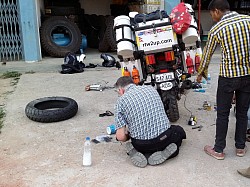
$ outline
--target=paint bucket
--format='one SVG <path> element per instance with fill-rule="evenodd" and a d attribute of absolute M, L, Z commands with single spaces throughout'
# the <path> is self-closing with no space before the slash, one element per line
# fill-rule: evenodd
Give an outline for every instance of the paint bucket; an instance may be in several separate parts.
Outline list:
<path fill-rule="evenodd" d="M 116 127 L 113 123 L 112 125 L 109 125 L 106 130 L 109 135 L 117 133 L 116 132 Z"/>
<path fill-rule="evenodd" d="M 191 15 L 192 18 L 191 23 L 189 27 L 182 35 L 183 42 L 186 44 L 192 44 L 196 43 L 196 42 L 198 39 L 198 30 L 197 23 L 194 16 L 194 12 L 191 6 L 192 5 L 190 5 L 186 3 L 187 4 L 185 4 L 188 9 L 188 11 Z"/>
<path fill-rule="evenodd" d="M 117 16 L 114 20 L 114 27 L 116 34 L 117 50 L 117 54 L 122 56 L 124 58 L 129 58 L 133 57 L 134 45 L 135 40 L 134 39 L 134 33 L 132 32 L 132 28 L 130 22 L 130 18 L 127 16 L 121 15 L 123 16 Z"/>

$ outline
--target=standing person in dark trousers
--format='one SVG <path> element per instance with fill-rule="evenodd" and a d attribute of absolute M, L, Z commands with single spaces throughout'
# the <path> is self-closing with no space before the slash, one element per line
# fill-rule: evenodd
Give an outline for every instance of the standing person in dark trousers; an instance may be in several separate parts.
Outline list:
<path fill-rule="evenodd" d="M 130 139 L 132 140 L 126 144 L 127 149 L 127 153 L 130 157 L 133 164 L 139 167 L 146 167 L 148 164 L 153 165 L 157 165 L 162 163 L 168 159 L 177 156 L 179 152 L 179 147 L 181 146 L 182 140 L 186 138 L 186 134 L 182 127 L 173 125 L 170 125 L 168 118 L 165 112 L 163 103 L 157 91 L 151 86 L 135 86 L 131 77 L 121 77 L 116 81 L 115 87 L 120 97 L 118 99 L 115 108 L 116 137 L 118 141 L 126 142 Z"/>
<path fill-rule="evenodd" d="M 205 146 L 204 151 L 211 156 L 220 160 L 224 159 L 225 155 L 223 151 L 226 146 L 226 138 L 228 127 L 229 115 L 233 96 L 235 91 L 236 99 L 236 120 L 235 139 L 236 155 L 241 157 L 245 155 L 247 151 L 247 148 L 245 144 L 246 140 L 247 120 L 247 113 L 250 101 L 250 16 L 238 14 L 237 12 L 230 11 L 230 6 L 226 0 L 212 0 L 208 8 L 212 18 L 216 23 L 211 29 L 208 35 L 208 40 L 205 47 L 198 72 L 197 78 L 197 82 L 201 82 L 203 76 L 207 80 L 208 67 L 212 56 L 218 43 L 221 47 L 222 56 L 218 81 L 217 96 L 217 109 L 216 132 L 215 142 L 214 146 Z"/>

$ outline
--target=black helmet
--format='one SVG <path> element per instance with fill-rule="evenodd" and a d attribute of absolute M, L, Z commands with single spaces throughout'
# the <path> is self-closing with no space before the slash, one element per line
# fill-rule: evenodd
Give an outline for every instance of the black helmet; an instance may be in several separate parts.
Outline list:
<path fill-rule="evenodd" d="M 103 53 L 99 56 L 105 61 L 103 61 L 102 66 L 107 67 L 114 67 L 116 64 L 116 60 L 113 56 L 108 54 Z"/>

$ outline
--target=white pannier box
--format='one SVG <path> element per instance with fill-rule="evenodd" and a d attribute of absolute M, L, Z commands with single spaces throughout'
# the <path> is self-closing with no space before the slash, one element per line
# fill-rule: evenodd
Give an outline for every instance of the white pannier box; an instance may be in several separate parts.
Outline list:
<path fill-rule="evenodd" d="M 172 46 L 177 44 L 177 37 L 168 18 L 163 18 L 162 20 L 158 20 L 148 21 L 144 23 L 138 23 L 138 27 L 135 27 L 135 33 L 138 50 L 142 50 L 147 54 L 158 52 L 166 51 L 168 50 L 172 50 Z"/>

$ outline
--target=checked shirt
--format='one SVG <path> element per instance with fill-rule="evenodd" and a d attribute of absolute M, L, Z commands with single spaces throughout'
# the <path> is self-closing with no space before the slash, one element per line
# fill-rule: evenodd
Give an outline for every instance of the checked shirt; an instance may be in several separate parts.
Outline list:
<path fill-rule="evenodd" d="M 198 72 L 199 75 L 203 75 L 206 79 L 207 75 L 207 72 L 211 57 L 215 50 L 218 43 L 221 47 L 222 53 L 222 62 L 220 65 L 220 71 L 219 75 L 223 77 L 233 78 L 234 77 L 239 77 L 243 76 L 250 75 L 250 16 L 238 14 L 237 12 L 230 12 L 225 14 L 219 22 L 212 27 L 209 33 L 208 37 L 208 41 L 204 49 L 202 57 L 200 66 Z"/>
<path fill-rule="evenodd" d="M 117 129 L 122 127 L 127 126 L 129 132 L 131 137 L 136 139 L 143 140 L 147 140 L 155 138 L 165 131 L 170 127 L 169 121 L 165 112 L 163 104 L 159 95 L 157 91 L 151 86 L 138 86 L 131 84 L 126 87 L 125 92 L 120 98 L 119 96 L 117 103 L 115 107 L 115 123 Z"/>

